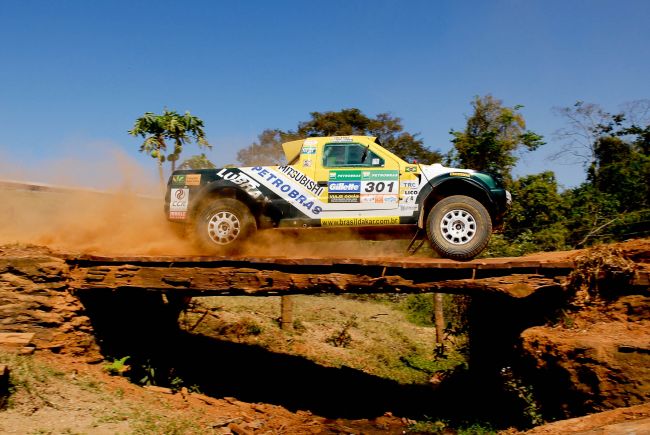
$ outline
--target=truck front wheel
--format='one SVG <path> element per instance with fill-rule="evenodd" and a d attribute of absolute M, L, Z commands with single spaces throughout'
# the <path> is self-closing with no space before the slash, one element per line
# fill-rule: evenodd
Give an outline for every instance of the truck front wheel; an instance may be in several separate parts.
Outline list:
<path fill-rule="evenodd" d="M 200 211 L 195 222 L 195 234 L 200 244 L 205 248 L 213 252 L 230 252 L 239 245 L 242 241 L 256 231 L 256 223 L 254 218 L 248 208 L 241 202 L 237 200 L 229 198 L 220 198 L 211 202 Z"/>
<path fill-rule="evenodd" d="M 455 195 L 444 198 L 431 209 L 427 219 L 427 234 L 434 248 L 441 256 L 457 260 L 468 260 L 479 254 L 488 244 L 492 230 L 491 218 L 485 207 L 478 201 L 470 197 L 459 195 Z"/>

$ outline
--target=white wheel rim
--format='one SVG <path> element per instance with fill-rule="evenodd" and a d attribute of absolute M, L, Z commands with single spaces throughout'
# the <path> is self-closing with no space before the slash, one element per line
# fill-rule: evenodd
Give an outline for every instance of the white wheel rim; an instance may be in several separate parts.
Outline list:
<path fill-rule="evenodd" d="M 241 231 L 241 225 L 237 216 L 229 211 L 222 211 L 214 214 L 208 222 L 208 233 L 211 240 L 220 245 L 225 245 L 233 242 L 239 235 Z"/>
<path fill-rule="evenodd" d="M 456 245 L 462 245 L 468 243 L 475 237 L 477 230 L 477 224 L 475 218 L 467 210 L 455 209 L 446 213 L 440 221 L 440 227 L 441 233 L 445 240 L 450 243 Z"/>

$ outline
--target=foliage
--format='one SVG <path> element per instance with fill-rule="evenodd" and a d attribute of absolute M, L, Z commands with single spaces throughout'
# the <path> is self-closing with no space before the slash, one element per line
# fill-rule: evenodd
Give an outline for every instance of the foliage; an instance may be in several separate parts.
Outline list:
<path fill-rule="evenodd" d="M 245 148 L 238 151 L 237 155 L 237 159 L 243 166 L 253 166 L 257 165 L 266 166 L 287 164 L 286 159 L 282 147 L 282 143 L 296 139 L 293 135 L 281 131 L 277 129 L 266 129 L 258 137 L 258 141 Z"/>
<path fill-rule="evenodd" d="M 452 433 L 458 435 L 492 435 L 498 432 L 488 424 L 482 423 L 468 423 L 459 425 L 445 420 L 433 419 L 427 419 L 420 421 L 416 421 L 409 426 L 406 433 L 429 434 L 450 434 Z"/>
<path fill-rule="evenodd" d="M 533 239 L 533 232 L 530 230 L 524 230 L 513 239 L 509 239 L 503 234 L 493 234 L 486 249 L 481 253 L 480 257 L 490 258 L 493 257 L 516 257 L 521 256 L 538 251 L 539 250 Z"/>
<path fill-rule="evenodd" d="M 608 194 L 619 202 L 619 211 L 628 211 L 646 208 L 650 207 L 650 185 L 647 180 L 650 173 L 650 154 L 643 151 L 647 146 L 643 141 L 627 142 L 617 136 L 606 136 L 598 139 L 595 145 L 595 159 L 588 170 L 588 179 L 593 186 L 601 192 Z"/>
<path fill-rule="evenodd" d="M 558 107 L 554 108 L 555 113 L 565 119 L 567 125 L 555 132 L 555 137 L 563 142 L 561 150 L 552 157 L 555 159 L 560 159 L 569 163 L 580 162 L 587 168 L 596 158 L 596 146 L 599 138 L 606 136 L 622 136 L 635 135 L 639 138 L 645 138 L 646 149 L 643 153 L 648 154 L 647 146 L 650 138 L 648 127 L 650 123 L 650 99 L 634 101 L 624 104 L 620 112 L 613 114 L 606 111 L 599 105 L 578 100 L 572 107 Z"/>
<path fill-rule="evenodd" d="M 513 201 L 512 209 L 506 214 L 503 233 L 493 237 L 484 256 L 507 256 L 522 255 L 534 251 L 579 248 L 598 242 L 608 242 L 649 235 L 650 216 L 650 108 L 650 100 L 640 100 L 626 104 L 621 112 L 613 114 L 607 112 L 598 105 L 579 101 L 571 107 L 555 110 L 567 120 L 568 126 L 558 132 L 557 136 L 565 142 L 563 148 L 556 156 L 568 161 L 582 161 L 586 169 L 587 180 L 579 186 L 560 193 L 553 173 L 549 171 L 519 178 L 510 185 Z"/>
<path fill-rule="evenodd" d="M 126 356 L 119 359 L 113 359 L 113 361 L 109 363 L 104 365 L 104 369 L 108 374 L 116 376 L 120 376 L 127 372 L 131 368 L 125 362 L 131 357 Z"/>
<path fill-rule="evenodd" d="M 441 154 L 427 148 L 417 134 L 405 132 L 401 118 L 395 117 L 388 113 L 382 113 L 373 118 L 368 117 L 357 108 L 350 108 L 339 111 L 321 112 L 310 112 L 311 119 L 299 123 L 296 130 L 283 131 L 276 129 L 266 130 L 258 137 L 258 141 L 239 151 L 237 157 L 238 161 L 245 165 L 273 165 L 286 163 L 281 146 L 283 142 L 311 136 L 361 135 L 374 136 L 378 138 L 382 146 L 403 159 L 428 164 L 441 161 Z"/>
<path fill-rule="evenodd" d="M 455 163 L 463 167 L 475 169 L 492 173 L 498 176 L 507 183 L 511 180 L 511 170 L 518 160 L 514 152 L 522 148 L 532 151 L 544 144 L 542 136 L 526 129 L 526 123 L 522 115 L 518 111 L 524 106 L 504 107 L 502 101 L 488 95 L 481 97 L 476 96 L 472 102 L 473 114 L 467 118 L 467 124 L 463 131 L 451 131 L 454 148 L 448 156 L 449 163 Z"/>
<path fill-rule="evenodd" d="M 467 370 L 467 358 L 458 352 L 453 352 L 452 354 L 446 355 L 442 358 L 433 356 L 426 356 L 416 353 L 400 357 L 401 362 L 408 367 L 425 373 L 430 376 L 435 375 L 439 377 L 446 377 L 458 370 Z"/>
<path fill-rule="evenodd" d="M 358 326 L 357 321 L 356 315 L 352 315 L 343 325 L 342 330 L 336 331 L 330 336 L 326 339 L 326 343 L 330 344 L 336 347 L 349 347 L 352 341 L 352 337 L 349 332 L 351 328 Z"/>
<path fill-rule="evenodd" d="M 506 391 L 507 391 L 515 395 L 519 400 L 523 402 L 524 408 L 524 415 L 529 419 L 531 426 L 536 426 L 545 423 L 541 413 L 539 405 L 535 399 L 532 386 L 526 385 L 522 381 L 514 372 L 511 367 L 504 367 L 500 372 Z"/>
<path fill-rule="evenodd" d="M 147 360 L 144 364 L 140 365 L 139 369 L 142 373 L 142 376 L 137 382 L 142 385 L 157 385 L 157 379 L 156 377 L 157 369 L 151 361 Z"/>
<path fill-rule="evenodd" d="M 411 294 L 406 297 L 402 304 L 402 308 L 407 314 L 407 320 L 419 326 L 434 326 L 434 321 L 433 317 L 434 309 L 434 302 L 432 294 Z"/>
<path fill-rule="evenodd" d="M 434 321 L 433 317 L 434 311 L 434 299 L 433 294 L 410 294 L 401 300 L 400 305 L 400 309 L 406 312 L 407 320 L 419 326 L 434 326 Z M 465 319 L 467 306 L 469 300 L 466 296 L 445 294 L 443 297 L 444 317 L 447 322 L 446 330 L 453 334 L 464 333 L 466 328 L 466 323 Z"/>
<path fill-rule="evenodd" d="M 581 296 L 585 300 L 595 297 L 602 296 L 606 297 L 610 296 L 608 292 L 622 292 L 634 276 L 636 269 L 635 263 L 625 257 L 621 250 L 607 246 L 598 246 L 574 258 L 575 266 L 569 277 L 570 287 L 578 292 L 585 291 Z M 602 282 L 608 282 L 607 286 L 601 286 Z"/>
<path fill-rule="evenodd" d="M 249 336 L 256 336 L 261 334 L 263 330 L 262 326 L 253 319 L 249 318 L 244 318 L 234 322 L 221 324 L 217 329 L 218 334 L 222 336 L 231 336 L 236 337 L 239 341 Z"/>
<path fill-rule="evenodd" d="M 521 245 L 523 241 L 522 235 L 530 235 L 530 241 L 534 246 L 533 250 L 541 250 L 548 251 L 565 249 L 567 233 L 563 226 L 565 210 L 560 197 L 556 180 L 553 172 L 547 171 L 540 174 L 525 176 L 518 179 L 512 183 L 511 190 L 514 200 L 511 208 L 506 217 L 505 235 L 508 240 L 514 241 L 519 237 L 520 241 L 514 245 Z M 523 248 L 521 253 L 526 253 L 527 248 Z"/>
<path fill-rule="evenodd" d="M 158 161 L 159 173 L 162 182 L 162 165 L 165 160 L 171 161 L 172 172 L 175 168 L 175 163 L 181 154 L 183 145 L 190 142 L 195 141 L 199 147 L 212 148 L 205 136 L 203 120 L 187 112 L 183 115 L 165 108 L 162 114 L 158 115 L 148 111 L 141 117 L 137 118 L 132 129 L 127 132 L 133 136 L 139 136 L 145 139 L 140 148 L 140 152 L 144 152 Z M 169 154 L 165 155 L 167 151 L 167 141 L 172 141 L 173 149 Z"/>
<path fill-rule="evenodd" d="M 53 406 L 46 393 L 47 386 L 55 379 L 61 379 L 65 374 L 49 366 L 36 362 L 32 356 L 23 356 L 0 351 L 0 364 L 5 364 L 11 368 L 9 379 L 8 390 L 10 397 L 6 404 L 0 401 L 0 405 L 12 407 L 14 404 L 14 395 L 21 394 L 24 401 L 30 403 L 31 409 L 34 410 L 42 406 Z"/>
<path fill-rule="evenodd" d="M 185 160 L 179 165 L 178 169 L 191 169 L 195 170 L 200 169 L 212 169 L 216 167 L 207 157 L 203 152 L 202 154 L 193 156 Z"/>

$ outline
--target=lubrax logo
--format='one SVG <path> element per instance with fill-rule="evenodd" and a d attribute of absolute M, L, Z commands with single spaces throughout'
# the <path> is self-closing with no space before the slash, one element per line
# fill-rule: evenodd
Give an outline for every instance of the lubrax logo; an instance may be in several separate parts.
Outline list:
<path fill-rule="evenodd" d="M 328 187 L 330 192 L 346 192 L 359 193 L 361 189 L 360 182 L 330 182 Z"/>

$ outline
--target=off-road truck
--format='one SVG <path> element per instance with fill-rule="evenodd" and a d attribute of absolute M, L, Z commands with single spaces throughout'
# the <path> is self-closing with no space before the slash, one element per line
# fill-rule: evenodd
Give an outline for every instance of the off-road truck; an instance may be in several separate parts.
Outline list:
<path fill-rule="evenodd" d="M 510 194 L 491 175 L 473 170 L 448 168 L 439 164 L 427 165 L 406 162 L 381 146 L 377 138 L 362 136 L 337 136 L 333 137 L 315 137 L 283 143 L 283 148 L 288 164 L 280 166 L 264 166 L 174 171 L 169 180 L 166 194 L 165 213 L 170 221 L 184 223 L 200 244 L 212 251 L 226 252 L 259 229 L 273 228 L 346 227 L 369 227 L 379 232 L 395 226 L 408 226 L 415 232 L 418 228 L 424 230 L 436 251 L 444 257 L 460 260 L 472 259 L 486 247 L 493 229 L 499 226 L 511 199 Z"/>

